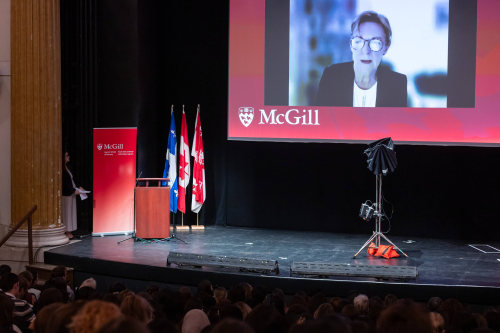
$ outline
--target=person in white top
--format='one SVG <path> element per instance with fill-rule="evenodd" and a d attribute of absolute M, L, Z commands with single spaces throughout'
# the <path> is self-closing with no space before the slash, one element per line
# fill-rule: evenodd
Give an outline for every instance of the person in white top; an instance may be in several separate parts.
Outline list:
<path fill-rule="evenodd" d="M 62 180 L 63 184 L 62 203 L 62 212 L 63 222 L 66 228 L 65 234 L 70 240 L 74 237 L 71 232 L 77 229 L 77 217 L 76 196 L 85 190 L 81 187 L 77 187 L 75 183 L 73 175 L 68 165 L 70 158 L 69 154 L 66 150 L 63 155 L 63 170 Z"/>

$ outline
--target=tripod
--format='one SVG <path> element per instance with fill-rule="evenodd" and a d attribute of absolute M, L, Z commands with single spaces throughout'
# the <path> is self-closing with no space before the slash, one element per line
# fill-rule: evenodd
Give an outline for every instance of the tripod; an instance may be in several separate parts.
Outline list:
<path fill-rule="evenodd" d="M 177 240 L 181 241 L 186 244 L 188 243 L 182 239 L 178 237 L 177 238 L 176 232 L 175 217 L 175 213 L 173 213 L 173 224 L 172 233 L 170 237 L 166 238 L 167 241 L 174 240 L 174 239 Z"/>
<path fill-rule="evenodd" d="M 393 246 L 395 250 L 399 250 L 402 254 L 408 257 L 404 252 L 393 243 L 382 233 L 381 228 L 381 223 L 383 214 L 382 211 L 383 205 L 382 207 L 383 202 L 382 187 L 382 178 L 383 178 L 382 174 L 378 174 L 380 175 L 376 175 L 376 199 L 374 216 L 376 217 L 375 224 L 375 230 L 370 238 L 361 248 L 354 256 L 353 259 L 355 259 L 358 254 L 374 240 L 377 248 L 380 246 L 380 237 L 384 238 L 387 242 Z"/>

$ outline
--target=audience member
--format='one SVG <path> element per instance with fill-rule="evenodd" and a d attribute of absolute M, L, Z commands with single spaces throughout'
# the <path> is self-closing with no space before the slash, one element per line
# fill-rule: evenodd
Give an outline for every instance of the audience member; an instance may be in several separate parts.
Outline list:
<path fill-rule="evenodd" d="M 53 313 L 52 318 L 50 322 L 51 328 L 51 332 L 56 333 L 70 333 L 68 326 L 71 323 L 72 319 L 84 305 L 84 301 L 75 301 L 75 302 L 64 304 L 54 303 L 59 305 Z"/>
<path fill-rule="evenodd" d="M 28 328 L 30 324 L 34 321 L 36 317 L 31 304 L 23 300 L 18 298 L 19 292 L 19 279 L 17 275 L 13 273 L 5 273 L 0 280 L 0 289 L 4 292 L 6 296 L 10 297 L 14 304 L 14 324 L 22 330 Z"/>
<path fill-rule="evenodd" d="M 312 297 L 310 298 L 308 303 L 307 306 L 309 314 L 314 315 L 314 314 L 321 304 L 328 303 L 326 296 L 321 293 L 317 293 Z"/>
<path fill-rule="evenodd" d="M 55 288 L 47 288 L 41 293 L 40 298 L 37 303 L 37 311 L 40 311 L 45 307 L 54 303 L 66 303 L 60 290 Z"/>
<path fill-rule="evenodd" d="M 343 316 L 351 320 L 352 320 L 356 319 L 359 315 L 359 310 L 354 305 L 350 304 L 344 307 L 341 313 Z"/>
<path fill-rule="evenodd" d="M 240 320 L 240 321 L 244 319 L 244 317 L 242 311 L 237 306 L 233 305 L 229 305 L 229 306 L 224 307 L 219 310 L 219 316 L 220 320 L 226 319 L 229 318 Z"/>
<path fill-rule="evenodd" d="M 118 295 L 119 294 L 123 291 L 127 290 L 127 288 L 124 284 L 120 282 L 115 282 L 117 283 L 112 284 L 109 290 L 109 293 Z"/>
<path fill-rule="evenodd" d="M 228 292 L 227 299 L 231 300 L 231 304 L 235 304 L 235 303 L 240 301 L 244 302 L 246 300 L 244 287 L 241 285 L 234 285 Z"/>
<path fill-rule="evenodd" d="M 386 295 L 384 302 L 385 307 L 391 306 L 397 302 L 397 298 L 396 296 L 392 294 L 387 294 L 389 295 Z"/>
<path fill-rule="evenodd" d="M 299 305 L 305 307 L 307 307 L 307 302 L 304 298 L 300 296 L 295 295 L 290 298 L 290 299 L 288 307 L 290 308 L 291 307 L 295 305 Z"/>
<path fill-rule="evenodd" d="M 347 296 L 346 298 L 347 302 L 351 303 L 352 305 L 354 301 L 354 298 L 358 296 L 360 293 L 360 292 L 356 290 L 353 290 L 349 291 Z"/>
<path fill-rule="evenodd" d="M 191 291 L 189 287 L 181 287 L 180 289 L 179 287 L 179 292 L 185 297 L 186 301 L 189 300 L 192 296 Z"/>
<path fill-rule="evenodd" d="M 150 332 L 151 333 L 178 333 L 178 331 L 174 324 L 169 320 L 165 318 L 160 318 L 162 319 L 156 320 L 156 319 L 149 323 L 147 326 Z"/>
<path fill-rule="evenodd" d="M 441 298 L 437 297 L 432 297 L 428 302 L 427 306 L 429 311 L 432 312 L 439 310 L 443 302 Z"/>
<path fill-rule="evenodd" d="M 403 332 L 408 333 L 432 333 L 433 331 L 432 325 L 429 316 L 424 309 L 420 306 L 411 302 L 406 301 L 404 302 L 398 303 L 388 308 L 381 313 L 378 323 L 378 333 L 399 333 Z"/>
<path fill-rule="evenodd" d="M 295 304 L 289 307 L 285 317 L 287 322 L 289 326 L 290 327 L 295 324 L 296 324 L 299 319 L 302 315 L 307 313 L 307 309 L 304 305 Z"/>
<path fill-rule="evenodd" d="M 227 291 L 226 289 L 222 287 L 217 287 L 214 292 L 214 296 L 216 300 L 217 303 L 219 303 L 227 298 Z"/>
<path fill-rule="evenodd" d="M 77 291 L 75 296 L 75 300 L 85 300 L 89 299 L 92 294 L 96 292 L 97 291 L 93 288 L 89 286 L 83 286 L 85 287 L 80 287 Z"/>
<path fill-rule="evenodd" d="M 146 325 L 153 320 L 153 309 L 149 303 L 143 298 L 139 296 L 135 295 L 130 295 L 123 300 L 120 308 L 123 315 L 127 318 L 133 319 L 137 320 Z"/>
<path fill-rule="evenodd" d="M 159 292 L 160 290 L 160 288 L 156 285 L 150 285 L 147 289 L 146 293 L 147 292 L 150 296 L 151 295 L 156 292 Z"/>
<path fill-rule="evenodd" d="M 203 311 L 198 309 L 194 309 L 186 313 L 182 325 L 182 333 L 200 333 L 203 328 L 210 325 L 209 320 L 207 316 Z"/>
<path fill-rule="evenodd" d="M 330 303 L 334 309 L 335 313 L 341 313 L 342 309 L 341 310 L 340 305 L 342 301 L 343 300 L 339 297 L 333 297 L 330 299 Z"/>
<path fill-rule="evenodd" d="M 81 284 L 80 288 L 86 287 L 90 287 L 94 289 L 95 291 L 97 288 L 97 284 L 95 280 L 96 279 L 90 278 L 88 279 L 87 279 Z"/>
<path fill-rule="evenodd" d="M 19 328 L 15 325 L 13 320 L 14 318 L 14 303 L 10 297 L 5 294 L 0 293 L 0 332 L 20 332 Z"/>
<path fill-rule="evenodd" d="M 253 287 L 248 283 L 242 283 L 240 284 L 245 290 L 245 299 L 248 299 L 252 297 Z"/>
<path fill-rule="evenodd" d="M 11 267 L 8 265 L 2 264 L 4 265 L 0 265 L 0 277 L 7 273 L 11 273 Z"/>
<path fill-rule="evenodd" d="M 361 316 L 366 316 L 368 312 L 369 306 L 369 300 L 367 296 L 363 294 L 360 294 L 354 298 L 353 303 L 356 308 Z"/>
<path fill-rule="evenodd" d="M 52 271 L 51 275 L 53 280 L 57 278 L 61 278 L 63 279 L 65 283 L 67 282 L 67 269 L 64 265 L 60 265 L 55 267 Z M 73 301 L 75 297 L 75 295 L 72 289 L 66 284 L 66 286 L 67 291 L 69 299 L 69 301 Z"/>
<path fill-rule="evenodd" d="M 36 299 L 37 300 L 38 300 L 42 290 L 36 289 L 36 287 L 38 284 L 38 273 L 35 271 L 32 272 L 30 272 L 32 275 L 32 283 L 30 289 L 28 289 L 28 292 L 34 295 Z"/>
<path fill-rule="evenodd" d="M 201 296 L 207 295 L 212 296 L 213 294 L 213 287 L 210 281 L 206 280 L 203 280 L 199 282 L 197 294 L 196 292 L 195 296 L 201 299 Z"/>
<path fill-rule="evenodd" d="M 210 332 L 213 333 L 254 333 L 254 332 L 250 326 L 244 322 L 236 320 L 231 319 L 227 319 L 222 321 L 214 327 L 213 328 Z"/>
<path fill-rule="evenodd" d="M 52 324 L 54 313 L 61 307 L 65 305 L 62 303 L 54 303 L 44 307 L 42 310 L 38 311 L 37 316 L 33 323 L 33 329 L 35 333 L 51 333 L 56 331 L 52 329 Z"/>
<path fill-rule="evenodd" d="M 264 303 L 267 297 L 267 291 L 265 287 L 263 286 L 257 286 L 253 288 L 252 294 L 252 298 L 256 300 L 259 304 Z"/>
<path fill-rule="evenodd" d="M 121 317 L 122 315 L 119 308 L 115 305 L 111 303 L 98 300 L 94 300 L 86 303 L 73 317 L 71 322 L 68 326 L 70 333 L 96 333 L 103 326 L 112 320 Z"/>
<path fill-rule="evenodd" d="M 324 303 L 320 305 L 314 314 L 314 318 L 317 319 L 322 319 L 331 315 L 334 313 L 334 309 L 331 304 L 327 303 Z"/>
<path fill-rule="evenodd" d="M 148 329 L 145 324 L 133 319 L 129 318 L 117 318 L 110 321 L 106 324 L 101 327 L 96 333 L 150 333 Z"/>
<path fill-rule="evenodd" d="M 248 305 L 245 303 L 240 301 L 240 302 L 235 303 L 234 306 L 238 307 L 241 311 L 243 315 L 243 320 L 252 310 L 252 308 Z"/>
<path fill-rule="evenodd" d="M 256 333 L 283 333 L 287 332 L 288 328 L 288 324 L 284 317 L 280 314 L 276 308 L 270 305 L 261 304 L 254 308 L 252 312 L 248 314 L 245 320 L 254 331 Z"/>

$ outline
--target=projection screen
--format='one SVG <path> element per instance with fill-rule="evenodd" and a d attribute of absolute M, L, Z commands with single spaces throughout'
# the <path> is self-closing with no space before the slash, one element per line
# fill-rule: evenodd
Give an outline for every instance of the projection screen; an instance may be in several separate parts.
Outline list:
<path fill-rule="evenodd" d="M 497 146 L 500 142 L 500 19 L 500 1 L 496 0 L 274 0 L 230 0 L 228 116 L 228 140 L 326 142 L 367 142 L 390 136 L 399 143 L 421 144 Z"/>

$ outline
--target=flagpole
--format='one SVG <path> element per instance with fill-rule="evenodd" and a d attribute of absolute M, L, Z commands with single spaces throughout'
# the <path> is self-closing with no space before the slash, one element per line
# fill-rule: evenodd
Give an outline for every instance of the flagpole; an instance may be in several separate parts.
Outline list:
<path fill-rule="evenodd" d="M 197 222 L 196 226 L 191 226 L 192 230 L 205 230 L 204 225 L 200 226 L 199 223 L 199 213 L 196 213 L 197 218 Z M 200 104 L 198 104 L 197 108 L 197 112 L 200 113 Z"/>

